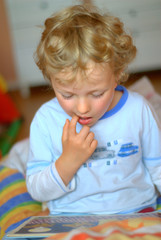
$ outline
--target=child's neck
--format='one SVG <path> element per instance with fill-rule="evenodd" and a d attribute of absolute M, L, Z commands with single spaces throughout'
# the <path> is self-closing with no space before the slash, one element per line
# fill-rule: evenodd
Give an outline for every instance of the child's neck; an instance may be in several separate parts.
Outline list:
<path fill-rule="evenodd" d="M 108 111 L 114 108 L 117 104 L 121 98 L 123 94 L 123 92 L 121 91 L 115 90 L 114 96 L 111 104 L 108 109 Z"/>

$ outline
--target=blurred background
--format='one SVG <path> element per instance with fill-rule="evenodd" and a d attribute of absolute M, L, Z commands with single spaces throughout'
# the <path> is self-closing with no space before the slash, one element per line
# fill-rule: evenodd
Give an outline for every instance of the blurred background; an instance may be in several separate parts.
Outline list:
<path fill-rule="evenodd" d="M 67 0 L 0 0 L 0 79 L 1 89 L 9 94 L 10 97 L 18 111 L 22 119 L 21 126 L 15 135 L 14 142 L 29 137 L 29 127 L 32 119 L 36 111 L 42 103 L 52 98 L 55 95 L 43 78 L 33 59 L 33 54 L 39 41 L 42 29 L 37 26 L 43 25 L 44 20 L 54 12 L 55 12 L 66 6 L 83 3 L 91 3 L 97 6 L 104 11 L 108 10 L 109 11 L 120 18 L 124 22 L 126 27 L 133 37 L 138 50 L 137 56 L 134 62 L 130 65 L 128 70 L 131 74 L 129 80 L 126 84 L 127 87 L 138 80 L 143 76 L 147 76 L 150 80 L 157 92 L 161 94 L 161 0 L 97 0 L 89 1 Z M 0 104 L 3 105 L 2 100 Z"/>

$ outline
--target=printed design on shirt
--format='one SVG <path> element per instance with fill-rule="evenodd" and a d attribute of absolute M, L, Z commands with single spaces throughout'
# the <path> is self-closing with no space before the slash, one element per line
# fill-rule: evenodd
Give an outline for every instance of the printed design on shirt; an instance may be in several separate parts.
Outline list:
<path fill-rule="evenodd" d="M 130 143 L 122 144 L 122 145 L 117 155 L 120 157 L 125 157 L 138 153 L 139 148 L 136 144 L 135 146 L 131 141 Z"/>
<path fill-rule="evenodd" d="M 91 159 L 95 160 L 98 159 L 113 158 L 115 157 L 115 151 L 113 150 L 108 150 L 107 147 L 100 147 L 96 148 L 96 149 L 90 158 Z"/>
<path fill-rule="evenodd" d="M 108 148 L 103 146 L 101 147 L 97 147 L 96 149 L 87 162 L 83 164 L 85 168 L 86 167 L 90 167 L 97 166 L 98 164 L 98 160 L 104 159 L 108 159 L 107 164 L 107 165 L 111 165 L 112 164 L 116 165 L 116 161 L 115 157 L 116 155 L 115 150 L 108 149 Z"/>
<path fill-rule="evenodd" d="M 119 164 L 119 160 L 117 159 L 112 159 L 107 161 L 106 160 L 106 165 L 110 166 L 111 165 L 115 165 Z"/>
<path fill-rule="evenodd" d="M 131 155 L 138 153 L 139 149 L 139 147 L 133 143 L 132 142 L 124 143 L 123 144 L 123 139 L 119 139 L 109 142 L 107 142 L 107 145 L 98 147 L 96 149 L 87 162 L 82 165 L 85 167 L 89 167 L 89 168 L 99 165 L 98 160 L 101 160 L 106 159 L 106 161 L 104 163 L 107 165 L 105 166 L 117 165 L 122 162 L 121 158 L 122 159 Z"/>

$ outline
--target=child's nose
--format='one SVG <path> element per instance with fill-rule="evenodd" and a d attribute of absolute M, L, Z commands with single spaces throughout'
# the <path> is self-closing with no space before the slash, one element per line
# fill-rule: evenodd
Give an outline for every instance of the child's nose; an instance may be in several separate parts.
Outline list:
<path fill-rule="evenodd" d="M 84 114 L 88 113 L 90 109 L 90 105 L 88 100 L 83 98 L 84 99 L 79 99 L 77 102 L 77 110 L 79 114 Z"/>

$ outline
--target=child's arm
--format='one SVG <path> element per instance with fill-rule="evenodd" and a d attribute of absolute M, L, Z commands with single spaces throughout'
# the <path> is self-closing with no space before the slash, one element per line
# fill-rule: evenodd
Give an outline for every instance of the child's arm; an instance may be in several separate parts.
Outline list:
<path fill-rule="evenodd" d="M 142 151 L 144 164 L 148 170 L 151 176 L 151 178 L 155 186 L 161 195 L 161 126 L 155 113 L 152 107 L 153 106 L 146 105 L 146 107 L 144 110 L 144 128 L 142 140 Z M 146 104 L 150 104 L 147 101 Z"/>
<path fill-rule="evenodd" d="M 65 185 L 69 185 L 68 184 L 82 164 L 86 162 L 88 158 L 92 155 L 97 146 L 97 140 L 94 139 L 94 133 L 90 132 L 90 128 L 87 126 L 83 126 L 83 127 L 79 133 L 76 132 L 76 125 L 78 120 L 78 116 L 74 116 L 71 121 L 67 119 L 63 129 L 62 142 L 63 150 L 62 154 L 59 159 L 58 158 L 55 164 L 57 169 L 57 170 Z"/>
<path fill-rule="evenodd" d="M 73 117 L 71 121 L 67 120 L 64 126 L 62 136 L 62 143 L 63 153 L 56 161 L 52 161 L 53 157 L 53 152 L 51 152 L 53 146 L 51 140 L 47 127 L 42 124 L 44 122 L 46 125 L 46 115 L 42 110 L 39 115 L 35 117 L 31 125 L 30 137 L 30 141 L 29 162 L 28 160 L 26 175 L 27 173 L 26 181 L 27 187 L 29 192 L 34 199 L 40 201 L 48 201 L 56 199 L 74 190 L 75 188 L 75 180 L 73 177 L 79 168 L 90 156 L 94 151 L 97 145 L 97 141 L 94 139 L 94 135 L 87 126 L 84 126 L 80 132 L 76 134 L 76 125 L 78 120 L 77 116 Z"/>

